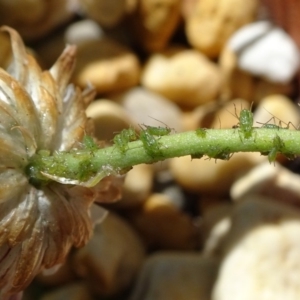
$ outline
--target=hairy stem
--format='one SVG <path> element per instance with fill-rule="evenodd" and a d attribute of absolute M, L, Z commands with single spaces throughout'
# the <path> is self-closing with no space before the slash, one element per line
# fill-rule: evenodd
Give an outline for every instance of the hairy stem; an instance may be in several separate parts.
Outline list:
<path fill-rule="evenodd" d="M 192 158 L 200 158 L 205 155 L 212 158 L 219 159 L 229 159 L 234 152 L 259 152 L 264 155 L 268 155 L 270 162 L 275 160 L 277 154 L 282 153 L 291 158 L 300 153 L 300 131 L 279 128 L 252 128 L 250 133 L 245 134 L 240 128 L 232 129 L 200 129 L 194 131 L 155 137 L 151 142 L 139 140 L 133 142 L 129 142 L 126 146 L 126 150 L 118 148 L 116 145 L 106 148 L 100 149 L 91 149 L 73 150 L 68 153 L 62 151 L 51 156 L 42 151 L 34 157 L 27 168 L 27 170 L 32 180 L 45 180 L 44 174 L 56 175 L 55 176 L 84 181 L 97 174 L 101 174 L 101 178 L 110 174 L 122 173 L 130 169 L 132 166 L 143 163 L 152 163 L 169 158 L 191 155 Z"/>

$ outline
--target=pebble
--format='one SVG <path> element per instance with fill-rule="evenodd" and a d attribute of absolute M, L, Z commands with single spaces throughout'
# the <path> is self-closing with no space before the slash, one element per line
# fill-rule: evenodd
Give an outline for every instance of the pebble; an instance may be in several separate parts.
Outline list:
<path fill-rule="evenodd" d="M 94 125 L 94 133 L 98 140 L 112 141 L 115 134 L 126 128 L 129 128 L 133 121 L 125 110 L 119 105 L 109 100 L 105 99 L 99 99 L 94 101 L 87 107 L 86 112 L 87 116 L 93 119 Z"/>
<path fill-rule="evenodd" d="M 223 81 L 222 86 L 221 98 L 227 100 L 238 98 L 244 99 L 252 103 L 258 103 L 265 97 L 275 94 L 281 94 L 286 95 L 290 94 L 293 90 L 293 85 L 289 83 L 272 82 L 268 80 L 261 77 L 253 77 L 250 73 L 240 69 L 238 65 L 237 58 L 236 54 L 231 50 L 225 47 L 222 52 L 220 58 L 220 67 L 222 74 Z"/>
<path fill-rule="evenodd" d="M 142 205 L 150 195 L 153 187 L 154 170 L 153 165 L 141 164 L 133 167 L 126 175 L 122 191 L 122 197 L 121 201 L 116 203 L 118 208 L 133 208 Z"/>
<path fill-rule="evenodd" d="M 156 254 L 149 256 L 144 264 L 134 289 L 128 300 L 187 300 L 209 300 L 212 287 L 216 277 L 218 264 L 215 260 L 201 257 L 198 253 L 190 252 L 183 254 L 172 252 L 159 252 Z"/>
<path fill-rule="evenodd" d="M 191 250 L 195 248 L 196 244 L 196 237 L 198 233 L 191 217 L 180 209 L 176 205 L 167 194 L 154 193 L 147 199 L 140 209 L 130 212 L 129 213 L 129 219 L 138 231 L 150 249 L 160 249 L 183 250 Z"/>
<path fill-rule="evenodd" d="M 187 108 L 193 108 L 216 99 L 221 88 L 221 74 L 217 65 L 208 59 L 202 54 L 195 50 L 170 49 L 162 53 L 156 53 L 151 56 L 150 57 L 144 68 L 141 79 L 142 85 L 149 89 L 162 95 L 180 105 Z"/>
<path fill-rule="evenodd" d="M 299 51 L 295 43 L 281 28 L 273 26 L 269 21 L 261 21 L 247 25 L 236 31 L 229 40 L 227 46 L 237 54 L 237 63 L 239 68 L 255 76 L 258 76 L 266 79 L 272 82 L 284 84 L 288 83 L 291 81 L 298 71 L 300 62 Z"/>
<path fill-rule="evenodd" d="M 176 132 L 182 131 L 182 121 L 181 119 L 182 113 L 178 106 L 159 94 L 152 92 L 145 88 L 139 87 L 135 87 L 123 93 L 117 94 L 110 98 L 121 104 L 133 120 L 138 124 L 144 124 L 152 126 L 165 126 L 170 128 Z"/>
<path fill-rule="evenodd" d="M 124 18 L 135 10 L 137 4 L 137 0 L 120 0 L 116 1 L 98 0 L 79 0 L 80 7 L 79 8 L 85 16 L 94 20 L 102 26 L 109 28 L 115 27 L 122 22 Z"/>
<path fill-rule="evenodd" d="M 1 1 L 0 18 L 0 25 L 7 25 L 16 29 L 22 36 L 26 40 L 36 40 L 48 34 L 56 28 L 69 20 L 74 16 L 74 12 L 68 8 L 69 0 L 24 0 L 20 1 Z"/>
<path fill-rule="evenodd" d="M 188 42 L 195 48 L 209 57 L 213 58 L 217 57 L 232 34 L 242 26 L 251 22 L 255 19 L 259 5 L 259 1 L 255 0 L 196 0 L 194 3 L 194 8 L 187 18 L 185 25 Z"/>
<path fill-rule="evenodd" d="M 223 196 L 229 193 L 230 187 L 237 178 L 248 171 L 263 159 L 260 154 L 254 153 L 236 153 L 231 157 L 229 161 L 201 158 L 192 160 L 190 156 L 186 156 L 178 158 L 171 159 L 170 164 L 170 170 L 176 182 L 188 191 L 196 193 L 202 193 L 210 195 L 214 195 Z"/>
<path fill-rule="evenodd" d="M 252 299 L 269 300 L 285 299 L 292 300 L 300 299 L 300 246 L 299 241 L 300 219 L 300 211 L 285 205 L 276 203 L 270 199 L 252 195 L 249 199 L 244 199 L 235 209 L 232 215 L 232 224 L 222 246 L 223 257 L 217 279 L 213 289 L 212 300 L 235 300 L 239 299 L 248 300 Z"/>
<path fill-rule="evenodd" d="M 231 197 L 234 201 L 239 201 L 247 196 L 256 195 L 265 196 L 282 203 L 287 203 L 291 205 L 295 205 L 300 207 L 300 176 L 290 171 L 278 163 L 271 165 L 267 162 L 266 162 L 257 166 L 234 183 L 230 191 Z"/>
<path fill-rule="evenodd" d="M 154 52 L 159 51 L 165 48 L 175 30 L 178 26 L 180 22 L 180 18 L 181 0 L 140 0 L 136 10 L 131 17 L 131 27 L 136 41 L 138 45 L 148 52 Z"/>
<path fill-rule="evenodd" d="M 68 26 L 64 33 L 64 39 L 66 43 L 77 45 L 92 40 L 98 40 L 104 37 L 106 35 L 105 34 L 102 28 L 94 21 L 89 19 L 85 19 L 73 23 Z"/>
<path fill-rule="evenodd" d="M 85 247 L 77 250 L 73 257 L 73 268 L 77 275 L 85 280 L 93 293 L 100 296 L 111 296 L 123 292 L 129 288 L 136 276 L 144 260 L 145 252 L 144 247 L 140 239 L 128 223 L 120 217 L 110 212 L 103 222 L 95 226 L 94 235 Z"/>
<path fill-rule="evenodd" d="M 140 69 L 140 64 L 137 55 L 128 48 L 109 38 L 105 38 L 98 40 L 92 40 L 83 44 L 78 45 L 77 64 L 74 73 L 73 79 L 76 84 L 84 88 L 89 84 L 93 85 L 99 94 L 119 91 L 134 86 L 139 83 Z"/>

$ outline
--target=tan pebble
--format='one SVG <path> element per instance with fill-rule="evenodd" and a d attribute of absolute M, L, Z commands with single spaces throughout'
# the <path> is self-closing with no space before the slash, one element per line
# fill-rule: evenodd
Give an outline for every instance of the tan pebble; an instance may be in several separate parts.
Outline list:
<path fill-rule="evenodd" d="M 135 87 L 123 93 L 116 95 L 113 99 L 117 101 L 121 104 L 137 124 L 144 124 L 152 126 L 167 126 L 177 132 L 182 131 L 182 122 L 181 118 L 182 114 L 178 106 L 162 96 L 156 93 L 150 91 L 144 88 L 139 87 Z"/>
<path fill-rule="evenodd" d="M 263 98 L 276 94 L 289 95 L 293 92 L 294 88 L 292 83 L 283 84 L 270 82 L 266 80 L 262 79 L 255 81 L 255 85 L 253 91 L 252 101 L 256 103 L 259 103 Z"/>
<path fill-rule="evenodd" d="M 136 10 L 131 18 L 132 22 L 131 25 L 137 41 L 145 50 L 150 52 L 159 51 L 165 48 L 171 36 L 180 22 L 180 12 L 181 0 L 140 0 Z"/>
<path fill-rule="evenodd" d="M 209 300 L 213 284 L 216 277 L 218 264 L 215 260 L 201 257 L 198 253 L 182 253 L 182 254 L 171 252 L 160 252 L 160 253 L 150 256 L 145 263 L 136 284 L 131 296 L 128 298 L 131 300 L 188 300 Z"/>
<path fill-rule="evenodd" d="M 129 288 L 135 278 L 144 258 L 145 253 L 144 248 L 139 238 L 134 230 L 122 218 L 110 212 L 103 222 L 95 226 L 94 235 L 87 245 L 76 252 L 73 258 L 73 267 L 75 271 L 80 277 L 85 279 L 93 293 L 103 296 L 108 296 L 115 295 Z"/>
<path fill-rule="evenodd" d="M 192 219 L 185 213 L 178 208 L 167 195 L 157 193 L 150 196 L 143 205 L 140 210 L 133 211 L 130 215 L 130 220 L 138 230 L 148 246 L 153 249 L 174 249 L 187 250 L 195 248 L 197 230 L 193 223 Z"/>
<path fill-rule="evenodd" d="M 62 299 L 83 300 L 92 300 L 93 298 L 85 284 L 81 282 L 74 282 L 74 283 L 57 288 L 49 292 L 46 293 L 39 299 L 44 300 L 54 300 Z"/>
<path fill-rule="evenodd" d="M 293 129 L 297 128 L 300 122 L 300 118 L 299 107 L 294 104 L 292 100 L 283 95 L 278 94 L 274 94 L 264 98 L 261 100 L 255 111 L 254 117 L 256 122 L 261 122 L 256 126 L 261 126 L 265 123 L 278 125 L 281 127 L 287 127 L 289 123 L 289 128 Z"/>
<path fill-rule="evenodd" d="M 100 25 L 93 21 L 89 19 L 86 19 L 71 23 L 65 30 L 64 33 L 65 42 L 68 44 L 73 44 L 78 45 L 82 43 L 86 42 L 90 40 L 98 40 L 104 37 L 104 32 L 100 26 Z"/>
<path fill-rule="evenodd" d="M 300 211 L 285 205 L 279 204 L 265 198 L 253 196 L 244 200 L 235 209 L 232 215 L 232 224 L 222 246 L 223 254 L 223 258 L 217 280 L 214 286 L 214 290 L 212 296 L 212 300 L 234 300 L 241 299 L 248 300 L 259 299 L 263 300 L 272 299 L 284 299 L 295 300 L 300 298 L 300 246 L 299 241 L 300 219 Z"/>
<path fill-rule="evenodd" d="M 132 207 L 141 205 L 149 196 L 151 192 L 153 184 L 153 165 L 140 164 L 142 165 L 137 165 L 132 168 L 126 175 L 123 187 L 122 194 L 122 200 L 118 203 L 118 207 Z"/>
<path fill-rule="evenodd" d="M 185 189 L 192 192 L 203 193 L 213 195 L 227 195 L 232 184 L 238 177 L 245 173 L 254 166 L 263 160 L 265 160 L 265 158 L 256 153 L 236 153 L 231 157 L 229 161 L 210 159 L 201 158 L 192 160 L 190 156 L 186 156 L 179 158 L 172 159 L 170 163 L 170 170 L 177 182 Z"/>
<path fill-rule="evenodd" d="M 93 119 L 95 131 L 95 135 L 98 140 L 102 140 L 111 141 L 115 134 L 126 128 L 129 128 L 132 121 L 128 114 L 121 106 L 117 104 L 112 101 L 104 99 L 100 99 L 91 103 L 88 107 L 86 111 L 87 116 Z"/>
<path fill-rule="evenodd" d="M 227 100 L 235 98 L 239 98 L 244 99 L 250 102 L 253 102 L 255 84 L 256 84 L 255 79 L 248 73 L 239 69 L 237 61 L 238 57 L 231 49 L 225 47 L 220 55 L 219 62 L 220 68 L 222 75 L 222 87 L 221 98 Z"/>
<path fill-rule="evenodd" d="M 113 27 L 117 25 L 130 13 L 136 8 L 137 2 L 136 0 L 120 0 L 116 1 L 98 0 L 79 0 L 80 5 L 84 15 L 96 21 L 101 25 L 109 28 Z"/>
<path fill-rule="evenodd" d="M 235 206 L 228 202 L 226 203 L 223 202 L 218 205 L 215 205 L 210 209 L 206 211 L 202 214 L 201 231 L 202 240 L 203 245 L 203 249 L 202 253 L 208 257 L 220 257 L 221 253 L 221 247 L 222 243 L 229 231 L 232 223 L 231 218 L 231 214 Z"/>
<path fill-rule="evenodd" d="M 194 47 L 210 57 L 217 57 L 230 36 L 239 28 L 248 23 L 252 22 L 255 18 L 260 1 L 254 0 L 198 0 L 192 13 L 186 18 L 186 32 L 189 43 Z"/>
<path fill-rule="evenodd" d="M 181 11 L 182 15 L 184 19 L 188 18 L 193 12 L 197 3 L 197 0 L 182 0 Z"/>
<path fill-rule="evenodd" d="M 43 37 L 56 27 L 68 21 L 74 16 L 74 12 L 69 9 L 69 0 L 23 0 L 21 1 L 1 1 L 0 6 L 0 15 L 1 23 L 12 27 L 19 31 L 20 35 L 27 40 L 34 40 Z"/>
<path fill-rule="evenodd" d="M 232 187 L 230 193 L 233 200 L 238 201 L 253 194 L 258 195 L 266 196 L 278 201 L 279 202 L 292 204 L 300 207 L 300 176 L 294 173 L 277 163 L 274 165 L 270 165 L 267 161 L 266 163 L 259 165 L 235 182 Z"/>
<path fill-rule="evenodd" d="M 98 93 L 116 92 L 133 86 L 138 83 L 140 74 L 140 65 L 137 56 L 127 48 L 117 42 L 107 38 L 91 41 L 85 43 L 78 46 L 77 64 L 74 72 L 73 81 L 82 87 L 84 87 L 88 84 L 92 84 L 96 89 Z"/>
<path fill-rule="evenodd" d="M 221 105 L 218 101 L 214 101 L 202 105 L 197 107 L 192 110 L 184 111 L 183 113 L 183 117 L 184 131 L 195 130 L 198 128 L 211 128 L 212 126 L 212 122 L 215 120 L 217 111 L 218 111 Z M 220 127 L 220 122 L 219 125 Z"/>
<path fill-rule="evenodd" d="M 220 71 L 216 64 L 210 61 L 202 54 L 195 50 L 174 51 L 170 48 L 169 52 L 154 54 L 151 56 L 144 69 L 141 81 L 144 86 L 166 97 L 184 107 L 193 108 L 199 105 L 215 100 L 221 88 L 221 76 Z"/>

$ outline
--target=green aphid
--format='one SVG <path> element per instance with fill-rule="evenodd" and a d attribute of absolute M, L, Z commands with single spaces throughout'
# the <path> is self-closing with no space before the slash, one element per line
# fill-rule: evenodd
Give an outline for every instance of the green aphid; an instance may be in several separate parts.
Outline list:
<path fill-rule="evenodd" d="M 158 126 L 158 127 L 146 125 L 145 124 L 141 124 L 147 129 L 144 130 L 147 130 L 149 134 L 156 136 L 164 136 L 170 134 L 171 130 L 172 129 L 168 127 L 164 127 Z"/>
<path fill-rule="evenodd" d="M 273 148 L 269 151 L 268 155 L 268 159 L 270 163 L 274 162 L 278 153 L 283 153 L 284 151 L 284 143 L 280 137 L 276 135 L 273 140 Z"/>
<path fill-rule="evenodd" d="M 96 144 L 94 140 L 91 136 L 85 135 L 83 138 L 82 144 L 83 144 L 84 149 L 93 150 L 99 149 L 98 145 Z"/>
<path fill-rule="evenodd" d="M 128 143 L 134 141 L 138 138 L 136 133 L 134 129 L 132 128 L 127 128 L 129 129 L 124 129 L 118 134 L 114 136 L 113 141 L 115 145 L 119 150 L 120 152 L 125 153 L 128 149 Z"/>
<path fill-rule="evenodd" d="M 146 130 L 141 130 L 140 135 L 140 140 L 142 141 L 144 148 L 146 152 L 149 156 L 154 157 L 158 155 L 161 155 L 160 145 L 157 139 L 154 135 L 149 132 L 149 129 L 144 129 Z"/>
<path fill-rule="evenodd" d="M 191 159 L 200 159 L 205 155 L 202 153 L 195 153 L 190 155 L 191 157 Z"/>
<path fill-rule="evenodd" d="M 206 154 L 209 158 L 225 160 L 229 160 L 232 156 L 234 154 L 230 152 L 229 149 L 219 150 L 221 149 L 214 148 L 213 149 L 209 149 L 211 150 Z"/>
<path fill-rule="evenodd" d="M 254 121 L 253 114 L 250 110 L 246 109 L 242 109 L 240 113 L 239 120 L 239 132 L 243 134 L 244 138 L 247 139 L 251 138 L 253 130 L 253 123 Z"/>
<path fill-rule="evenodd" d="M 195 129 L 197 130 L 195 131 L 197 136 L 203 138 L 207 137 L 206 136 L 206 132 L 207 133 L 205 128 L 197 128 L 199 129 Z"/>
<path fill-rule="evenodd" d="M 285 129 L 277 125 L 273 124 L 266 124 L 268 123 L 264 124 L 260 127 L 262 128 L 269 129 L 275 129 L 279 130 L 280 129 Z"/>

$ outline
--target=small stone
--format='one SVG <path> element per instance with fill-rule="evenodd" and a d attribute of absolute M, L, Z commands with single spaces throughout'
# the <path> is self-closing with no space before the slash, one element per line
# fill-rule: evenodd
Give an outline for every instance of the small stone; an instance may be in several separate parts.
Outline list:
<path fill-rule="evenodd" d="M 56 289 L 46 293 L 46 294 L 41 297 L 41 300 L 54 300 L 62 299 L 83 300 L 92 300 L 93 298 L 84 282 L 78 282 L 67 285 L 65 285 Z"/>
<path fill-rule="evenodd" d="M 243 27 L 233 34 L 226 46 L 237 54 L 237 63 L 239 68 L 255 76 L 258 76 L 266 79 L 271 82 L 283 84 L 289 83 L 298 71 L 300 62 L 299 51 L 293 40 L 280 28 L 274 26 L 269 22 L 265 21 L 261 21 Z"/>
<path fill-rule="evenodd" d="M 155 193 L 150 196 L 139 210 L 132 211 L 130 214 L 130 220 L 140 233 L 140 234 L 150 249 L 165 249 L 190 250 L 195 248 L 197 242 L 196 238 L 197 234 L 197 230 L 193 223 L 192 218 L 185 213 L 179 208 L 175 204 L 170 197 L 164 194 Z"/>
<path fill-rule="evenodd" d="M 135 87 L 123 93 L 117 95 L 111 98 L 121 104 L 128 113 L 133 120 L 138 124 L 144 124 L 154 126 L 168 127 L 172 129 L 176 132 L 182 131 L 182 121 L 181 119 L 182 115 L 181 111 L 176 104 L 172 103 L 162 96 L 156 93 L 150 91 L 144 88 L 139 87 Z"/>
<path fill-rule="evenodd" d="M 220 67 L 223 79 L 221 98 L 226 100 L 238 98 L 244 99 L 252 103 L 258 103 L 265 97 L 275 94 L 280 94 L 287 95 L 291 93 L 293 89 L 292 83 L 285 83 L 287 84 L 271 82 L 263 78 L 254 77 L 249 73 L 240 69 L 238 65 L 238 56 L 230 49 L 225 47 L 221 54 L 220 59 Z"/>
<path fill-rule="evenodd" d="M 216 64 L 210 61 L 202 54 L 195 50 L 170 49 L 163 53 L 157 53 L 152 55 L 146 64 L 143 72 L 141 82 L 147 88 L 162 95 L 167 98 L 184 107 L 193 108 L 216 99 L 221 88 L 221 80 L 222 80 L 219 68 Z"/>
<path fill-rule="evenodd" d="M 98 93 L 104 93 L 115 92 L 134 86 L 139 83 L 140 69 L 140 65 L 137 56 L 129 49 L 115 41 L 108 38 L 102 38 L 104 39 L 90 41 L 78 46 L 77 64 L 74 73 L 73 79 L 76 84 L 82 87 L 86 87 L 88 84 L 92 84 L 96 89 Z"/>
<path fill-rule="evenodd" d="M 139 237 L 129 224 L 118 216 L 110 212 L 103 222 L 95 226 L 94 235 L 87 245 L 74 253 L 73 260 L 73 267 L 77 275 L 85 279 L 91 291 L 95 294 L 102 296 L 110 296 L 115 295 L 129 288 L 136 276 L 141 266 L 144 259 L 145 251 Z"/>
<path fill-rule="evenodd" d="M 126 111 L 119 105 L 109 100 L 105 99 L 100 99 L 92 102 L 88 107 L 86 111 L 87 117 L 92 118 L 94 123 L 94 133 L 98 140 L 112 141 L 114 136 L 119 132 L 124 129 L 129 127 L 133 123 L 130 117 Z"/>
<path fill-rule="evenodd" d="M 265 196 L 282 203 L 292 204 L 300 207 L 300 176 L 294 173 L 277 163 L 275 165 L 271 165 L 267 162 L 254 168 L 244 176 L 237 180 L 233 185 L 230 192 L 232 199 L 236 201 L 239 201 L 247 196 L 256 195 Z"/>
<path fill-rule="evenodd" d="M 74 16 L 74 12 L 69 7 L 69 0 L 24 0 L 20 1 L 1 1 L 0 6 L 0 15 L 1 25 L 7 25 L 16 29 L 25 40 L 35 40 L 44 36 L 57 27 L 70 20 Z"/>
<path fill-rule="evenodd" d="M 265 160 L 265 158 L 256 153 L 236 153 L 231 157 L 229 161 L 201 158 L 192 160 L 190 156 L 186 156 L 178 158 L 171 159 L 170 164 L 170 170 L 174 177 L 177 183 L 190 192 L 201 193 L 212 195 L 222 196 L 227 195 L 233 182 L 239 177 L 244 174 L 254 166 L 263 160 Z"/>
<path fill-rule="evenodd" d="M 137 0 L 119 0 L 115 1 L 99 0 L 79 0 L 80 8 L 83 12 L 83 14 L 92 19 L 96 21 L 101 25 L 105 27 L 110 28 L 114 27 L 120 23 L 128 14 L 132 13 L 135 9 L 137 4 Z"/>
<path fill-rule="evenodd" d="M 136 10 L 131 17 L 132 30 L 135 34 L 136 40 L 146 51 L 152 52 L 159 51 L 165 48 L 171 36 L 180 22 L 180 16 L 181 0 L 140 0 Z"/>
<path fill-rule="evenodd" d="M 257 196 L 253 196 L 243 200 L 235 209 L 232 215 L 232 223 L 229 231 L 221 246 L 223 257 L 217 280 L 214 286 L 212 297 L 213 300 L 251 300 L 255 299 L 266 300 L 272 299 L 276 300 L 282 299 L 295 300 L 300 298 L 300 246 L 299 241 L 300 219 L 300 210 L 285 205 L 276 203 L 267 198 Z"/>
<path fill-rule="evenodd" d="M 213 284 L 216 277 L 218 264 L 215 260 L 201 257 L 198 253 L 186 253 L 182 254 L 171 252 L 161 252 L 149 257 L 145 263 L 131 295 L 129 299 L 132 300 L 190 300 L 209 300 Z"/>
<path fill-rule="evenodd" d="M 98 40 L 104 37 L 106 35 L 105 34 L 101 27 L 95 22 L 91 20 L 87 19 L 79 21 L 73 23 L 66 28 L 64 35 L 65 42 L 69 44 L 79 45 L 79 44 L 92 40 Z"/>
<path fill-rule="evenodd" d="M 217 57 L 232 34 L 239 28 L 248 23 L 252 22 L 255 18 L 260 1 L 254 0 L 197 0 L 193 11 L 186 19 L 186 32 L 189 43 L 195 48 L 209 57 Z"/>
<path fill-rule="evenodd" d="M 141 205 L 150 195 L 152 190 L 154 173 L 153 166 L 145 164 L 141 164 L 133 167 L 126 175 L 123 187 L 122 194 L 122 200 L 117 204 L 118 208 L 123 208 L 136 207 Z"/>

